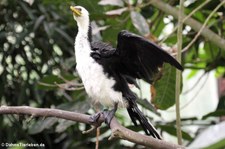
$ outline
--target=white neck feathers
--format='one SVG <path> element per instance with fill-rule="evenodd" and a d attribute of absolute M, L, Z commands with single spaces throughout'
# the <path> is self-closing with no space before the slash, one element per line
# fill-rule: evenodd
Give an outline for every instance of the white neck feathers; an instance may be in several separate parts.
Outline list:
<path fill-rule="evenodd" d="M 82 33 L 83 35 L 87 35 L 88 37 L 89 26 L 90 22 L 89 24 L 89 18 L 83 18 L 83 20 L 81 20 L 77 21 L 78 29 L 78 33 Z"/>

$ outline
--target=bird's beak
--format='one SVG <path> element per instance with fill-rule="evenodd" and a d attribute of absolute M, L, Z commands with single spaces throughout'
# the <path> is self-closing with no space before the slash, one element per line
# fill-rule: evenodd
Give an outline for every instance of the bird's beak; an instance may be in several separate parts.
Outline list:
<path fill-rule="evenodd" d="M 71 11 L 72 11 L 75 16 L 81 16 L 81 12 L 73 6 L 70 6 Z"/>

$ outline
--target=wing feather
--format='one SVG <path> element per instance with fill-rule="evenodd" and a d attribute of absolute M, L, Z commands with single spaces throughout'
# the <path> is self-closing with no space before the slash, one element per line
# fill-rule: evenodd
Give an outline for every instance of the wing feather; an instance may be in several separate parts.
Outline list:
<path fill-rule="evenodd" d="M 151 84 L 153 80 L 154 82 L 154 75 L 158 73 L 159 72 L 159 68 L 162 67 L 162 66 L 164 62 L 169 63 L 174 66 L 178 69 L 182 70 L 183 69 L 181 65 L 174 58 L 161 48 L 155 44 L 142 37 L 124 30 L 118 34 L 118 38 L 117 51 L 116 51 L 120 57 L 121 61 L 121 63 L 124 67 L 123 72 L 127 75 L 131 75 L 131 76 L 136 78 L 143 79 Z"/>

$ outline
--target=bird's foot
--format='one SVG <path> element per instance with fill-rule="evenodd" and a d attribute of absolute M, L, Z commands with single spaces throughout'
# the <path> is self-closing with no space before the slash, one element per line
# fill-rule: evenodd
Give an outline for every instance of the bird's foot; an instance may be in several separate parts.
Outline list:
<path fill-rule="evenodd" d="M 114 107 L 113 109 L 108 111 L 109 110 L 104 110 L 103 113 L 103 115 L 105 119 L 105 123 L 109 126 L 110 126 L 111 121 L 114 116 L 115 116 L 115 112 L 116 112 L 118 107 L 118 103 L 116 103 L 115 102 Z"/>
<path fill-rule="evenodd" d="M 107 125 L 110 125 L 111 121 L 114 116 L 116 111 L 117 111 L 118 103 L 115 103 L 114 108 L 111 110 L 105 110 L 98 112 L 95 114 L 91 116 L 90 117 L 89 122 L 93 124 L 93 123 L 97 123 L 95 124 L 99 125 L 98 122 L 98 121 L 101 116 L 102 115 L 103 115 L 105 122 Z"/>
<path fill-rule="evenodd" d="M 105 120 L 105 123 L 108 125 L 110 125 L 111 121 L 114 116 L 116 111 L 113 109 L 111 110 L 105 110 L 102 112 Z"/>
<path fill-rule="evenodd" d="M 98 121 L 100 117 L 103 112 L 101 111 L 102 112 L 98 112 L 93 115 L 90 116 L 89 121 L 91 123 L 98 123 Z"/>

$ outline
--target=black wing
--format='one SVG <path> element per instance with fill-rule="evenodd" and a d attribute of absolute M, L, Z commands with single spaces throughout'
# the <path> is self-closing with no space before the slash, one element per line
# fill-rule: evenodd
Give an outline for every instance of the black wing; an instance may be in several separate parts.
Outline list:
<path fill-rule="evenodd" d="M 114 48 L 109 44 L 102 42 L 92 42 L 91 45 L 92 52 L 91 53 L 91 57 L 92 57 L 99 63 L 103 66 L 104 70 L 109 76 L 118 77 L 119 73 L 120 74 L 122 67 L 121 69 L 120 63 L 120 59 L 119 55 L 116 54 L 116 48 Z M 129 75 L 123 74 L 121 75 L 124 75 L 120 77 L 123 77 L 126 81 L 127 83 L 135 85 L 138 89 L 139 87 L 136 81 L 136 78 L 133 77 Z M 121 86 L 120 88 L 122 88 Z"/>
<path fill-rule="evenodd" d="M 92 56 L 94 55 L 95 57 L 95 54 L 99 56 L 99 58 L 108 58 L 110 57 L 115 53 L 116 49 L 114 48 L 109 44 L 102 42 L 92 42 L 91 44 L 91 48 L 93 52 L 92 52 L 91 56 L 94 58 L 97 58 Z"/>
<path fill-rule="evenodd" d="M 182 67 L 175 59 L 162 49 L 153 43 L 147 40 L 140 36 L 134 34 L 127 31 L 121 31 L 118 36 L 118 43 L 116 49 L 108 44 L 100 42 L 93 42 L 91 45 L 92 50 L 91 55 L 95 60 L 103 66 L 104 72 L 106 72 L 109 77 L 112 77 L 117 81 L 113 89 L 121 91 L 123 95 L 127 100 L 129 105 L 127 108 L 127 110 L 134 124 L 137 125 L 137 121 L 139 121 L 146 134 L 151 135 L 156 138 L 161 138 L 153 126 L 148 121 L 141 111 L 139 109 L 135 101 L 136 97 L 134 93 L 128 87 L 127 83 L 133 84 L 137 86 L 136 78 L 143 79 L 151 84 L 154 80 L 155 74 L 159 72 L 159 67 L 162 67 L 163 63 L 165 62 L 169 63 L 182 71 Z"/>
<path fill-rule="evenodd" d="M 154 75 L 159 72 L 159 67 L 162 67 L 163 63 L 165 62 L 169 63 L 177 68 L 181 70 L 183 70 L 182 66 L 170 55 L 165 51 L 161 48 L 155 44 L 142 37 L 124 30 L 125 31 L 121 31 L 118 35 L 118 41 L 116 53 L 120 56 L 121 60 L 121 65 L 125 68 L 123 73 L 127 75 L 129 75 L 136 78 L 143 79 L 151 84 L 153 80 L 154 82 Z"/>

